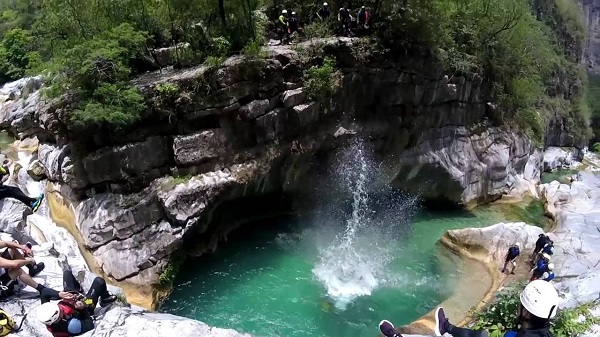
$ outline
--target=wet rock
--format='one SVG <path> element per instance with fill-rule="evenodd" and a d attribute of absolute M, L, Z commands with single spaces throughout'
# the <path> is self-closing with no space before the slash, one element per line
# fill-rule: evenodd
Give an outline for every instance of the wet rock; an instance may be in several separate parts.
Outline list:
<path fill-rule="evenodd" d="M 45 178 L 46 176 L 46 169 L 40 160 L 36 159 L 32 161 L 31 161 L 27 168 L 27 172 L 34 180 L 39 181 Z"/>

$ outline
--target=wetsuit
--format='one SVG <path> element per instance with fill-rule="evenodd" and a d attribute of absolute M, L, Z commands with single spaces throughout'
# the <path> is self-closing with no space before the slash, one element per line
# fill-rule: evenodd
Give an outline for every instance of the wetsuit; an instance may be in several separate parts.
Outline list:
<path fill-rule="evenodd" d="M 37 199 L 29 197 L 22 192 L 18 187 L 4 185 L 0 183 L 0 200 L 6 198 L 13 198 L 20 201 L 26 205 L 33 208 L 34 204 Z M 0 166 L 0 179 L 9 174 L 9 171 L 7 167 Z"/>
<path fill-rule="evenodd" d="M 327 7 L 322 7 L 317 13 L 319 17 L 323 20 L 325 20 L 329 18 L 331 14 L 331 12 L 329 8 Z"/>
<path fill-rule="evenodd" d="M 289 31 L 290 34 L 295 32 L 298 28 L 298 20 L 296 17 L 292 16 L 291 16 L 288 21 Z"/>
<path fill-rule="evenodd" d="M 106 282 L 101 277 L 96 277 L 92 283 L 89 290 L 85 296 L 87 305 L 81 309 L 76 309 L 74 301 L 62 300 L 58 304 L 64 316 L 56 323 L 47 327 L 54 337 L 66 337 L 81 334 L 94 329 L 94 321 L 92 317 L 96 304 L 100 301 L 101 306 L 115 301 L 116 297 L 108 292 Z M 84 290 L 71 272 L 67 270 L 63 272 L 63 283 L 64 291 L 73 293 L 82 294 Z M 40 297 L 42 303 L 46 303 L 53 298 L 42 293 Z"/>
<path fill-rule="evenodd" d="M 340 34 L 342 35 L 346 35 L 349 27 L 350 19 L 350 13 L 349 9 L 341 7 L 339 11 L 340 25 Z"/>
<path fill-rule="evenodd" d="M 548 237 L 544 235 L 542 236 L 540 236 L 536 242 L 535 247 L 535 252 L 538 253 L 539 253 L 548 242 Z"/>

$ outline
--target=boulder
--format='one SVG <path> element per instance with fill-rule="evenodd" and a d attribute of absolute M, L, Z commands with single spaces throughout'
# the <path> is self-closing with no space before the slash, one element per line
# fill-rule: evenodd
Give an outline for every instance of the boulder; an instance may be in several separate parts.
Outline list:
<path fill-rule="evenodd" d="M 27 168 L 27 172 L 34 180 L 39 181 L 45 178 L 46 176 L 46 169 L 40 160 L 36 159 L 32 161 L 31 161 L 28 166 Z"/>
<path fill-rule="evenodd" d="M 503 266 L 505 257 L 509 247 L 513 244 L 518 242 L 521 246 L 521 255 L 520 259 L 523 264 L 526 261 L 530 253 L 535 247 L 535 243 L 539 234 L 543 233 L 542 229 L 538 227 L 529 225 L 523 222 L 515 223 L 499 223 L 488 227 L 480 228 L 471 228 L 455 230 L 449 230 L 445 235 L 450 241 L 473 252 L 485 250 L 484 259 L 497 264 L 500 269 Z"/>
<path fill-rule="evenodd" d="M 33 214 L 30 208 L 19 201 L 11 198 L 5 198 L 0 200 L 0 232 L 6 233 L 17 236 L 22 233 L 26 225 L 26 219 L 28 215 Z"/>
<path fill-rule="evenodd" d="M 575 148 L 568 148 L 550 147 L 545 150 L 543 160 L 543 168 L 544 172 L 551 172 L 563 168 L 569 168 L 573 163 L 582 159 L 581 156 L 583 153 L 579 150 Z"/>
<path fill-rule="evenodd" d="M 251 120 L 263 115 L 267 112 L 271 104 L 269 99 L 265 99 L 261 100 L 256 100 L 249 103 L 241 107 L 239 110 L 240 117 L 245 120 Z"/>
<path fill-rule="evenodd" d="M 173 145 L 173 149 L 176 163 L 184 166 L 197 165 L 215 159 L 219 158 L 219 156 L 225 153 L 225 144 L 221 129 L 203 131 L 190 135 L 174 137 Z"/>
<path fill-rule="evenodd" d="M 282 95 L 281 100 L 283 103 L 284 107 L 288 108 L 301 104 L 306 100 L 307 96 L 303 88 L 299 88 L 297 89 L 289 90 L 284 92 Z"/>

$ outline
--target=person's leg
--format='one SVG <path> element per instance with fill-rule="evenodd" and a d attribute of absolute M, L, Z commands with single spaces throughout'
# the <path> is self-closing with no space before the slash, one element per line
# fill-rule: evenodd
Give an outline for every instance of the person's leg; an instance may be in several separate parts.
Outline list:
<path fill-rule="evenodd" d="M 34 198 L 29 197 L 22 192 L 18 187 L 4 185 L 0 185 L 0 199 L 5 198 L 14 198 L 31 207 L 31 205 L 37 200 Z"/>
<path fill-rule="evenodd" d="M 515 273 L 516 265 L 516 261 L 511 261 L 512 268 L 511 269 L 511 274 L 514 274 Z"/>
<path fill-rule="evenodd" d="M 487 332 L 480 330 L 475 330 L 457 327 L 451 324 L 446 317 L 444 311 L 442 307 L 437 307 L 435 314 L 436 325 L 434 331 L 436 336 L 442 336 L 447 333 L 452 335 L 454 337 L 488 337 Z"/>
<path fill-rule="evenodd" d="M 509 262 L 509 261 L 508 257 L 506 260 L 505 258 L 505 262 L 502 269 L 502 273 L 504 273 L 506 271 L 506 267 Z"/>
<path fill-rule="evenodd" d="M 33 279 L 29 274 L 22 272 L 24 271 L 20 268 L 16 268 L 14 269 L 10 269 L 9 268 L 8 273 L 13 280 L 17 279 L 18 278 L 25 284 L 35 289 L 37 289 L 39 284 L 35 281 Z"/>
<path fill-rule="evenodd" d="M 100 277 L 96 277 L 92 283 L 89 290 L 86 295 L 87 298 L 92 299 L 94 306 L 94 308 L 100 299 L 100 305 L 104 306 L 115 301 L 117 296 L 112 295 L 108 292 L 106 283 L 104 279 Z"/>
<path fill-rule="evenodd" d="M 8 248 L 2 253 L 1 257 L 8 259 L 15 260 L 25 259 L 25 257 L 21 252 L 20 250 L 12 248 Z M 29 271 L 29 276 L 34 277 L 44 270 L 45 266 L 43 262 L 39 262 L 41 263 L 36 263 L 35 265 L 31 264 L 26 265 Z"/>
<path fill-rule="evenodd" d="M 80 284 L 70 270 L 66 270 L 64 271 L 63 272 L 63 288 L 65 292 L 74 292 L 83 293 L 83 290 Z"/>

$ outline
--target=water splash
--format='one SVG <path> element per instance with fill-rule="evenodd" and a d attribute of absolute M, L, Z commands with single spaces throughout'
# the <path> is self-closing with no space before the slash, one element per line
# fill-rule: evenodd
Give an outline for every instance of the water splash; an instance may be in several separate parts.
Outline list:
<path fill-rule="evenodd" d="M 392 206 L 396 214 L 400 214 L 403 219 L 391 219 L 377 215 L 372 208 L 368 187 L 372 184 L 377 171 L 377 166 L 370 159 L 363 144 L 358 143 L 353 145 L 344 153 L 338 166 L 338 173 L 346 189 L 352 193 L 351 212 L 346 221 L 344 231 L 327 244 L 322 246 L 319 251 L 319 262 L 313 269 L 313 273 L 318 281 L 324 285 L 328 295 L 334 302 L 337 309 L 344 309 L 357 297 L 371 295 L 372 291 L 379 287 L 399 282 L 400 276 L 389 273 L 389 265 L 397 255 L 398 237 L 393 234 L 391 229 L 400 222 L 407 223 L 415 212 L 403 212 L 402 207 L 412 211 L 418 203 L 416 196 L 405 201 L 393 200 L 388 206 Z M 385 209 L 381 209 L 382 213 L 388 213 Z"/>

